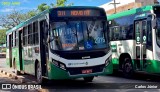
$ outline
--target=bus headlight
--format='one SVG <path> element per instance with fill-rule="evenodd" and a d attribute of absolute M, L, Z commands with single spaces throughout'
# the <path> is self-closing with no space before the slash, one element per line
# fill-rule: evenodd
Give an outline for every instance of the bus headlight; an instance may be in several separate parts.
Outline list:
<path fill-rule="evenodd" d="M 52 63 L 57 66 L 58 66 L 58 62 L 52 59 Z"/>
<path fill-rule="evenodd" d="M 106 66 L 111 62 L 112 56 L 113 55 L 110 56 L 106 59 L 105 64 Z"/>
<path fill-rule="evenodd" d="M 60 68 L 66 70 L 65 65 L 64 64 L 60 64 Z"/>
<path fill-rule="evenodd" d="M 52 63 L 56 66 L 64 70 L 66 70 L 65 64 L 64 64 L 61 62 L 57 61 L 53 59 L 52 58 Z"/>

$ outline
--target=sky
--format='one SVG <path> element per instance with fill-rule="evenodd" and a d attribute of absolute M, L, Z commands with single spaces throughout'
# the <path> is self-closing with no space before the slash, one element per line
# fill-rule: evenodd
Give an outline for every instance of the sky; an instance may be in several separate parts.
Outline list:
<path fill-rule="evenodd" d="M 0 0 L 0 16 L 6 15 L 10 13 L 14 10 L 21 12 L 28 12 L 26 11 L 37 9 L 38 5 L 43 4 L 41 3 L 46 3 L 48 5 L 52 4 L 50 3 L 54 3 L 57 1 L 55 0 Z M 99 6 L 107 3 L 113 0 L 67 0 L 68 5 L 70 3 L 74 3 L 74 6 Z M 160 3 L 160 0 L 158 0 L 159 1 Z M 0 28 L 1 30 L 1 26 Z"/>
<path fill-rule="evenodd" d="M 9 13 L 14 10 L 17 10 L 23 12 L 27 12 L 25 11 L 36 9 L 38 6 L 39 5 L 42 3 L 47 3 L 49 5 L 51 3 L 55 3 L 56 0 L 0 0 L 0 15 L 2 14 L 4 15 Z M 108 2 L 112 0 L 67 0 L 69 4 L 70 3 L 74 3 L 74 6 L 99 6 Z"/>
<path fill-rule="evenodd" d="M 47 3 L 49 6 L 51 3 L 55 3 L 56 0 L 0 0 L 0 16 L 3 15 L 7 14 L 14 10 L 20 11 L 21 12 L 25 12 L 30 10 L 37 9 L 38 5 L 39 5 L 43 3 Z M 74 3 L 74 6 L 99 6 L 109 2 L 113 0 L 67 0 L 69 4 L 70 3 Z M 157 0 L 159 1 L 160 1 L 160 0 Z"/>

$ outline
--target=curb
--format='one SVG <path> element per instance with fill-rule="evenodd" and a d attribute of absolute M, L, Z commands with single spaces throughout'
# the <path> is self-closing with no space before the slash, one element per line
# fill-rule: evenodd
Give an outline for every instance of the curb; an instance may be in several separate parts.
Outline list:
<path fill-rule="evenodd" d="M 17 76 L 17 75 L 10 73 L 7 72 L 2 69 L 1 71 L 0 69 L 0 73 L 6 75 L 11 78 L 15 80 L 20 81 L 20 83 L 25 83 L 24 79 Z"/>

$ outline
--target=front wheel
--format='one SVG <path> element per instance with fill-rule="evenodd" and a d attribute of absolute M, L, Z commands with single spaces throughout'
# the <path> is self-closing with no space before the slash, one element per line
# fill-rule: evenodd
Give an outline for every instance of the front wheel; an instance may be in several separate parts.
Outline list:
<path fill-rule="evenodd" d="M 48 81 L 48 79 L 43 78 L 42 75 L 42 69 L 40 64 L 39 62 L 36 66 L 36 71 L 35 75 L 36 77 L 37 83 L 42 85 L 47 83 Z"/>
<path fill-rule="evenodd" d="M 133 76 L 134 71 L 133 70 L 133 66 L 130 58 L 124 58 L 124 61 L 122 65 L 122 69 L 123 71 L 124 77 L 128 78 L 132 78 Z"/>
<path fill-rule="evenodd" d="M 92 81 L 94 78 L 94 76 L 90 76 L 92 77 L 84 77 L 84 81 L 87 82 L 92 82 Z"/>
<path fill-rule="evenodd" d="M 36 69 L 36 77 L 38 84 L 41 84 L 42 82 L 42 70 L 40 64 L 38 62 Z"/>

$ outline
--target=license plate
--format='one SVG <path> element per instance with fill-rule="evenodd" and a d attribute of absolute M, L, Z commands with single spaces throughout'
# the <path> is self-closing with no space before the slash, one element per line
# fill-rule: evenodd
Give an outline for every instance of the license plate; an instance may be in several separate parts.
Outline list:
<path fill-rule="evenodd" d="M 82 74 L 85 74 L 92 73 L 92 69 L 85 69 L 87 70 L 82 70 Z"/>

